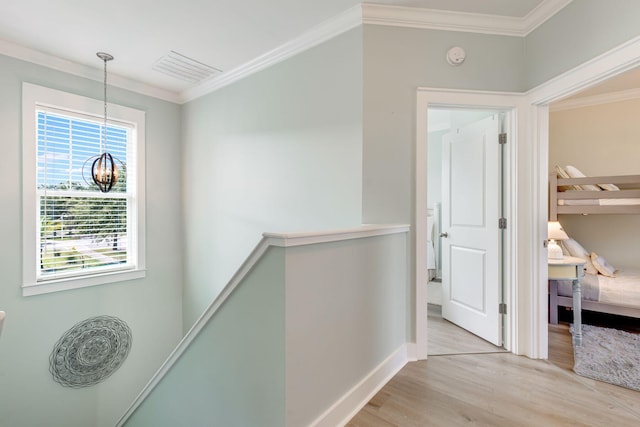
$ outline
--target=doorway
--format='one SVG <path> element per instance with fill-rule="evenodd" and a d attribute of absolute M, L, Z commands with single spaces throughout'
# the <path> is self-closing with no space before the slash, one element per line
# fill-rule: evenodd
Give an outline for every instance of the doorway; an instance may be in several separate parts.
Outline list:
<path fill-rule="evenodd" d="M 526 353 L 531 357 L 547 359 L 548 355 L 548 331 L 547 252 L 543 244 L 547 235 L 548 200 L 549 118 L 549 105 L 569 97 L 632 69 L 640 66 L 640 39 L 619 46 L 582 65 L 575 68 L 543 84 L 526 94 L 526 104 L 530 106 L 531 120 L 531 162 L 538 166 L 532 170 L 530 177 L 533 197 L 531 203 L 533 236 L 530 241 L 532 249 L 527 261 L 532 268 L 532 280 L 527 291 L 531 298 L 531 335 L 529 339 L 530 350 Z"/>
<path fill-rule="evenodd" d="M 504 131 L 504 113 L 495 110 L 433 107 L 428 109 L 428 130 L 427 200 L 428 206 L 427 229 L 427 265 L 430 279 L 427 293 L 429 324 L 429 354 L 456 353 L 472 350 L 478 351 L 495 350 L 502 347 L 502 317 L 498 311 L 502 301 L 501 246 L 501 231 L 499 221 L 502 216 L 502 154 L 500 136 Z M 466 343 L 475 339 L 482 345 L 467 348 Z M 474 334 L 465 339 L 461 339 L 469 333 Z"/>
<path fill-rule="evenodd" d="M 489 318 L 493 336 L 491 341 L 509 351 L 513 351 L 515 308 L 513 301 L 513 267 L 517 250 L 510 227 L 516 227 L 517 219 L 512 213 L 514 208 L 512 173 L 513 158 L 517 141 L 516 121 L 520 97 L 510 94 L 446 91 L 423 89 L 418 91 L 417 109 L 416 174 L 416 336 L 417 358 L 421 359 L 432 353 L 428 351 L 428 291 L 440 278 L 443 283 L 442 296 L 443 304 L 452 303 L 455 309 L 463 309 L 463 322 L 459 322 L 459 314 L 453 314 L 456 323 L 462 323 L 465 329 L 473 329 L 475 321 L 464 323 L 464 319 Z M 474 124 L 496 117 L 496 132 L 495 145 L 491 148 L 496 154 L 495 163 L 476 168 L 468 160 L 486 156 L 486 147 L 479 148 L 470 141 L 459 143 L 454 134 L 449 143 L 439 145 L 452 148 L 448 169 L 440 175 L 444 180 L 429 174 L 438 170 L 438 165 L 447 165 L 438 154 L 438 138 L 451 133 L 446 130 L 455 128 L 456 132 L 469 124 L 473 140 Z M 495 237 L 495 261 L 485 264 L 486 253 L 482 250 L 468 249 L 471 245 L 455 242 L 455 238 L 472 229 L 479 229 L 485 226 Z M 495 222 L 483 210 L 481 215 L 472 214 L 478 210 L 464 208 L 468 200 L 463 197 L 479 185 L 491 185 L 490 195 L 494 201 L 488 203 L 484 196 L 474 198 L 478 204 L 495 206 Z M 460 188 L 461 183 L 469 182 L 469 190 L 447 191 L 455 196 L 455 200 L 442 201 L 439 212 L 446 217 L 438 221 L 426 221 L 439 210 L 436 200 L 442 183 L 452 177 L 454 187 Z M 477 279 L 476 272 L 484 268 L 494 275 L 483 276 L 480 288 L 467 289 L 455 285 Z M 430 251 L 435 255 L 436 269 L 425 269 Z M 498 174 L 492 185 L 486 181 L 484 172 L 488 169 Z M 466 267 L 447 266 L 447 258 L 453 253 L 455 262 Z M 455 205 L 458 213 L 447 213 L 443 203 Z M 501 147 L 498 138 L 500 133 L 505 133 L 508 143 Z M 506 229 L 499 231 L 499 218 L 504 218 L 508 225 Z M 436 226 L 450 228 L 453 233 L 446 236 L 448 231 Z M 476 234 L 475 241 L 487 239 Z M 446 116 L 454 123 L 444 124 Z M 474 334 L 483 335 L 483 331 L 473 330 Z M 440 233 L 449 240 L 444 242 L 440 238 Z M 461 224 L 468 230 L 453 227 Z M 487 291 L 492 291 L 494 296 L 487 296 Z M 478 151 L 471 155 L 469 149 Z M 453 279 L 454 289 L 449 288 Z M 499 256 L 502 250 L 505 257 Z"/>

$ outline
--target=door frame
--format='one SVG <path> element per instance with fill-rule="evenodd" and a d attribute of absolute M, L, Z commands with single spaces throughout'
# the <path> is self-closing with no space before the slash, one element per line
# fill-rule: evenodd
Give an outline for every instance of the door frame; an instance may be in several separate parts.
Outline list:
<path fill-rule="evenodd" d="M 547 285 L 548 281 L 547 258 L 544 243 L 547 237 L 548 205 L 548 192 L 549 112 L 549 104 L 568 97 L 640 65 L 640 37 L 636 37 L 555 78 L 548 81 L 527 92 L 526 99 L 531 119 L 530 143 L 532 147 L 532 161 L 534 165 L 530 177 L 532 193 L 532 217 L 533 235 L 529 245 L 532 249 L 529 260 L 531 271 L 530 291 L 533 304 L 530 322 L 531 326 L 530 348 L 527 352 L 530 357 L 547 359 L 548 355 L 548 324 Z"/>
<path fill-rule="evenodd" d="M 525 127 L 518 124 L 526 122 L 523 94 L 503 92 L 448 90 L 428 88 L 418 88 L 416 104 L 415 191 L 415 291 L 416 359 L 427 359 L 427 288 L 428 276 L 424 261 L 427 259 L 427 189 L 428 131 L 427 116 L 429 108 L 457 108 L 504 111 L 507 130 L 507 141 L 503 154 L 503 204 L 504 214 L 507 219 L 507 228 L 504 232 L 502 252 L 503 272 L 503 300 L 507 305 L 507 313 L 503 320 L 503 346 L 508 350 L 518 354 L 518 312 L 517 308 L 518 294 L 516 284 L 518 248 L 515 238 L 518 225 L 517 204 L 517 173 L 518 143 Z"/>

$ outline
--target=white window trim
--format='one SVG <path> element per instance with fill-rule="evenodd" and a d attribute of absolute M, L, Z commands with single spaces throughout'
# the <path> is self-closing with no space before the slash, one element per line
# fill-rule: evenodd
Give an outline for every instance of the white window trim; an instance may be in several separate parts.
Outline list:
<path fill-rule="evenodd" d="M 36 179 L 37 150 L 36 137 L 36 111 L 39 106 L 43 106 L 103 117 L 104 111 L 104 101 L 97 100 L 24 82 L 22 96 L 23 104 L 22 118 L 23 160 L 23 281 L 22 288 L 23 296 L 28 296 L 136 279 L 145 277 L 145 174 L 145 111 L 108 103 L 109 119 L 135 124 L 137 165 L 136 172 L 136 195 L 137 203 L 132 203 L 132 215 L 137 219 L 136 226 L 132 231 L 136 238 L 131 250 L 137 252 L 137 262 L 133 269 L 100 273 L 77 277 L 69 277 L 37 282 L 37 273 L 39 246 L 37 239 L 37 202 Z"/>

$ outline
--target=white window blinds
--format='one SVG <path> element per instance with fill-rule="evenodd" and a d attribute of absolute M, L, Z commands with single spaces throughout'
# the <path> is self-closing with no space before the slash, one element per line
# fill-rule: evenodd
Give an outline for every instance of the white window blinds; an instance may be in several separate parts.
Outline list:
<path fill-rule="evenodd" d="M 104 151 L 103 123 L 93 117 L 55 109 L 39 108 L 37 112 L 37 176 L 36 180 L 37 212 L 37 244 L 39 248 L 39 265 L 36 277 L 39 282 L 64 277 L 85 275 L 134 267 L 135 261 L 131 247 L 133 238 L 130 234 L 132 217 L 130 213 L 134 195 L 127 189 L 135 186 L 128 184 L 129 177 L 135 176 L 135 160 L 131 146 L 132 129 L 125 124 L 108 124 L 106 131 L 106 146 L 109 152 L 121 162 L 118 181 L 110 193 L 101 193 L 95 184 L 91 182 L 90 170 L 93 159 Z"/>

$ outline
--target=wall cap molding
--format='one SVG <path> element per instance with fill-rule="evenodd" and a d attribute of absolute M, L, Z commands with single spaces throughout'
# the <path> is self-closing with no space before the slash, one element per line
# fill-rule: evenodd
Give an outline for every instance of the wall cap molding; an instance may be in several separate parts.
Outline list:
<path fill-rule="evenodd" d="M 411 226 L 404 224 L 383 225 L 377 224 L 369 224 L 353 228 L 337 230 L 313 232 L 291 233 L 263 233 L 263 237 L 273 246 L 282 247 L 289 247 L 347 240 L 408 232 Z"/>

